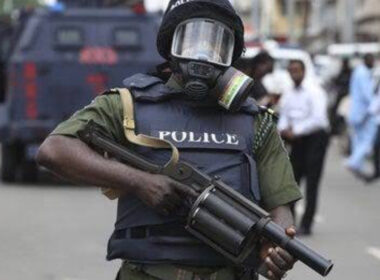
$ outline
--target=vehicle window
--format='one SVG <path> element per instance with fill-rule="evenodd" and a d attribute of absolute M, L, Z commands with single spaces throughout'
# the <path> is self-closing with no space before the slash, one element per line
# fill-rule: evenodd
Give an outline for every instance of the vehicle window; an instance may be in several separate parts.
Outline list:
<path fill-rule="evenodd" d="M 84 44 L 84 37 L 83 33 L 81 29 L 77 27 L 60 27 L 56 30 L 55 37 L 55 41 L 54 43 L 57 48 L 79 48 L 83 46 Z"/>
<path fill-rule="evenodd" d="M 141 48 L 141 43 L 140 34 L 138 30 L 134 28 L 118 28 L 114 30 L 113 35 L 113 39 L 114 45 L 116 48 L 123 49 L 134 49 Z"/>
<path fill-rule="evenodd" d="M 32 48 L 35 41 L 38 36 L 41 29 L 40 24 L 41 24 L 41 20 L 33 17 L 28 21 L 27 22 L 27 26 L 25 22 L 25 26 L 22 25 L 18 28 L 22 28 L 17 30 L 16 31 L 17 40 L 19 35 L 22 34 L 20 40 L 20 46 L 21 50 L 28 50 Z M 25 28 L 25 30 L 22 29 Z"/>

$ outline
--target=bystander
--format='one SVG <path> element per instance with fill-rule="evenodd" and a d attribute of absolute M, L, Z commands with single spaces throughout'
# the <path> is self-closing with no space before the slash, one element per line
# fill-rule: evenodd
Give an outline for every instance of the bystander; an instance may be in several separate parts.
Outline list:
<path fill-rule="evenodd" d="M 355 68 L 350 81 L 350 90 L 351 106 L 348 118 L 348 123 L 350 127 L 351 139 L 351 153 L 344 165 L 355 175 L 361 179 L 368 181 L 370 177 L 364 170 L 364 162 L 366 157 L 372 150 L 376 132 L 376 124 L 374 116 L 369 112 L 370 105 L 374 98 L 375 84 L 373 76 L 371 71 L 374 65 L 374 56 L 368 53 L 364 58 L 364 63 Z"/>
<path fill-rule="evenodd" d="M 324 160 L 328 142 L 328 134 L 327 132 L 329 125 L 327 114 L 327 96 L 323 89 L 314 83 L 309 83 L 304 81 L 305 73 L 305 66 L 303 62 L 299 60 L 295 60 L 290 62 L 288 70 L 295 85 L 285 92 L 280 102 L 280 116 L 278 128 L 283 138 L 290 143 L 291 147 L 290 158 L 294 172 L 296 181 L 300 185 L 302 179 L 306 179 L 306 205 L 304 214 L 302 218 L 298 233 L 306 235 L 311 234 L 312 225 L 317 206 L 317 201 L 319 184 L 323 168 Z M 295 212 L 293 206 L 293 213 Z"/>
<path fill-rule="evenodd" d="M 336 98 L 330 110 L 331 129 L 333 135 L 340 133 L 340 119 L 337 113 L 339 106 L 341 102 L 349 93 L 349 87 L 352 70 L 350 66 L 350 62 L 348 58 L 342 59 L 342 66 L 340 71 L 333 81 L 336 91 Z"/>
<path fill-rule="evenodd" d="M 380 81 L 379 83 L 376 90 L 376 94 L 373 101 L 372 102 L 370 108 L 370 113 L 374 115 L 376 119 L 377 129 L 376 137 L 375 138 L 373 148 L 373 154 L 374 172 L 371 178 L 371 180 L 375 180 L 379 178 L 380 178 Z"/>
<path fill-rule="evenodd" d="M 262 82 L 263 78 L 265 76 L 273 71 L 274 63 L 274 59 L 265 51 L 260 51 L 255 57 L 247 59 L 246 58 L 242 58 L 236 62 L 234 66 L 238 69 L 243 72 L 247 75 L 254 79 L 255 83 L 253 87 L 251 97 L 252 97 L 259 101 L 268 94 L 268 93 Z"/>

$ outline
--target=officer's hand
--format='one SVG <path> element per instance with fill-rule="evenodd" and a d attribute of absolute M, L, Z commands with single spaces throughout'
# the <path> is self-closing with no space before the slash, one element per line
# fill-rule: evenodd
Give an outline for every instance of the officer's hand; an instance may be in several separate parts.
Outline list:
<path fill-rule="evenodd" d="M 174 180 L 167 176 L 163 175 L 159 175 L 149 174 L 139 185 L 136 189 L 135 193 L 139 198 L 143 202 L 150 207 L 154 209 L 158 212 L 162 214 L 167 215 L 172 212 L 179 208 L 183 204 L 185 199 L 189 196 L 197 196 L 196 192 L 190 188 Z"/>
<path fill-rule="evenodd" d="M 261 273 L 265 273 L 262 275 L 272 280 L 279 280 L 285 277 L 288 270 L 292 269 L 296 260 L 287 252 L 281 248 L 277 246 L 273 245 L 273 243 L 268 242 L 264 242 L 260 251 L 260 257 L 262 261 Z M 285 230 L 287 235 L 293 238 L 296 234 L 294 227 L 290 227 Z"/>

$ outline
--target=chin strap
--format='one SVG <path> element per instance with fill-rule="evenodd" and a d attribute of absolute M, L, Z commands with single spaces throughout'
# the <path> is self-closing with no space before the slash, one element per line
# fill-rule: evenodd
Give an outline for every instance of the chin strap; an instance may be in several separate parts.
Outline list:
<path fill-rule="evenodd" d="M 111 90 L 119 92 L 122 101 L 123 109 L 123 123 L 124 133 L 126 138 L 129 142 L 139 146 L 147 147 L 152 148 L 169 148 L 172 152 L 170 160 L 162 167 L 168 170 L 173 169 L 177 165 L 179 158 L 179 152 L 177 148 L 170 142 L 159 138 L 146 135 L 142 134 L 136 134 L 135 129 L 136 129 L 136 125 L 134 117 L 134 107 L 132 95 L 128 89 L 124 88 L 118 88 Z M 107 188 L 103 188 L 102 191 L 104 195 L 111 199 L 115 199 L 119 197 L 121 193 L 116 190 Z"/>

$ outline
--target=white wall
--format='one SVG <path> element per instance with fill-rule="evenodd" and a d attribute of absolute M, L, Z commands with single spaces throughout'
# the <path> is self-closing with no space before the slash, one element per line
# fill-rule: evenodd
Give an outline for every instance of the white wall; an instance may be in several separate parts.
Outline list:
<path fill-rule="evenodd" d="M 49 5 L 54 4 L 58 1 L 54 0 L 40 0 L 38 1 L 42 4 L 48 4 Z"/>
<path fill-rule="evenodd" d="M 151 12 L 160 11 L 158 10 L 164 9 L 169 1 L 167 0 L 162 1 L 152 0 L 144 0 L 145 5 L 147 10 Z"/>

